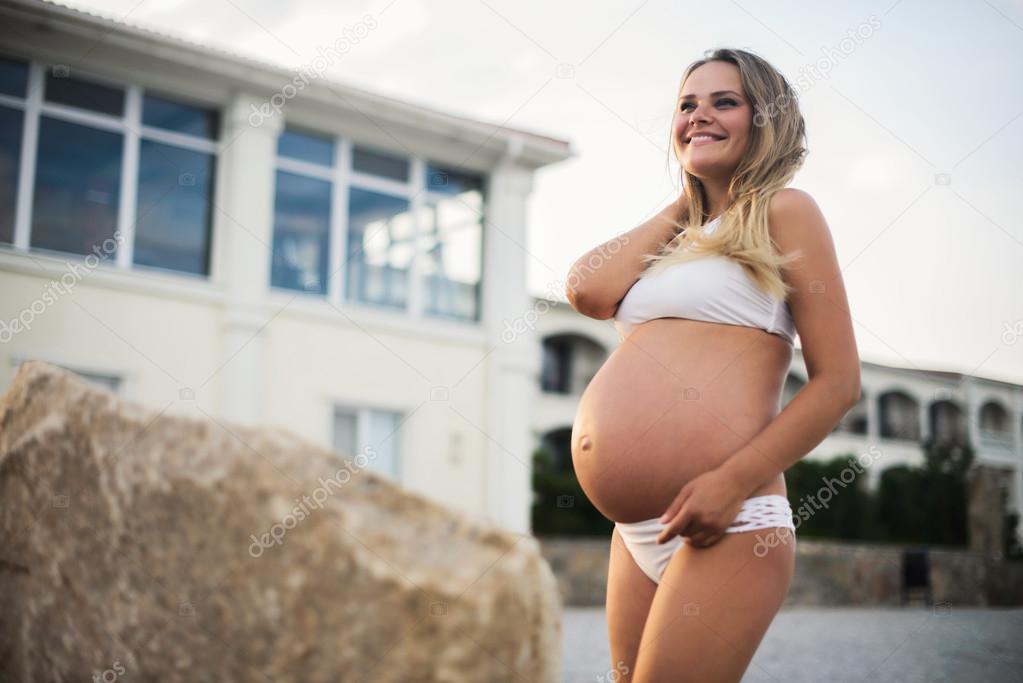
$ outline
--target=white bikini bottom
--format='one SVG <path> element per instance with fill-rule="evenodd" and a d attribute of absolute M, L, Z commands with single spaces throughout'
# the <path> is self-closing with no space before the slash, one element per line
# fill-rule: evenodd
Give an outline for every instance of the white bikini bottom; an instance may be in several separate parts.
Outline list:
<path fill-rule="evenodd" d="M 685 544 L 685 539 L 678 535 L 659 545 L 655 541 L 667 524 L 661 523 L 658 518 L 631 523 L 615 523 L 618 532 L 636 563 L 645 574 L 658 585 L 671 557 Z M 794 537 L 795 528 L 792 510 L 787 498 L 777 493 L 746 499 L 733 523 L 726 529 L 726 533 L 737 533 L 760 529 L 783 527 L 789 529 Z M 773 546 L 788 539 L 780 539 L 768 544 Z"/>

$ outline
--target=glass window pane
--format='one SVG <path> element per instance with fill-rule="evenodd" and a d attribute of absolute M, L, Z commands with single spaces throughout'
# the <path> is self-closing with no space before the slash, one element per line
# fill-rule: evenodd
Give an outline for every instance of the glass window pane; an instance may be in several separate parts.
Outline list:
<path fill-rule="evenodd" d="M 214 160 L 212 155 L 143 139 L 140 144 L 139 170 L 134 261 L 138 265 L 151 266 L 204 275 L 209 273 L 210 231 Z"/>
<path fill-rule="evenodd" d="M 0 106 L 0 242 L 13 243 L 14 225 L 20 156 L 23 118 L 23 111 Z"/>
<path fill-rule="evenodd" d="M 27 88 L 28 68 L 26 63 L 15 60 L 4 58 L 0 58 L 0 93 L 24 98 Z"/>
<path fill-rule="evenodd" d="M 399 472 L 400 414 L 388 411 L 368 410 L 368 434 L 366 435 L 365 454 L 369 460 L 368 467 L 397 481 L 399 477 Z"/>
<path fill-rule="evenodd" d="M 353 150 L 353 170 L 361 172 L 376 175 L 408 183 L 410 168 L 410 164 L 408 158 L 355 146 Z"/>
<path fill-rule="evenodd" d="M 472 321 L 478 319 L 482 262 L 482 196 L 477 192 L 471 192 L 460 198 L 426 203 L 420 222 L 422 232 L 418 241 L 422 260 L 424 314 Z"/>
<path fill-rule="evenodd" d="M 82 79 L 66 74 L 66 67 L 56 67 L 47 71 L 45 85 L 45 99 L 51 102 L 82 108 L 98 112 L 122 117 L 124 109 L 124 90 Z"/>
<path fill-rule="evenodd" d="M 271 286 L 326 294 L 329 248 L 329 234 L 331 195 L 331 182 L 281 171 L 276 176 L 275 216 Z"/>
<path fill-rule="evenodd" d="M 112 238 L 116 229 L 120 186 L 123 139 L 121 134 L 92 128 L 42 115 L 40 121 L 30 246 L 85 255 L 92 252 L 94 246 L 103 248 L 102 256 L 113 259 L 117 248 L 102 247 L 103 241 Z"/>
<path fill-rule="evenodd" d="M 334 141 L 329 137 L 306 133 L 286 127 L 278 137 L 278 155 L 330 167 L 333 167 L 334 155 Z"/>
<path fill-rule="evenodd" d="M 341 408 L 335 409 L 333 436 L 333 449 L 344 456 L 353 457 L 357 454 L 359 446 L 357 430 L 358 424 L 357 414 L 352 410 Z"/>
<path fill-rule="evenodd" d="M 145 125 L 196 136 L 211 140 L 217 137 L 219 114 L 216 110 L 181 103 L 150 94 L 146 94 L 143 101 L 143 124 Z"/>
<path fill-rule="evenodd" d="M 457 195 L 468 192 L 476 191 L 483 192 L 483 180 L 481 176 L 456 170 L 452 168 L 431 163 L 427 163 L 427 187 L 429 191 L 453 195 Z"/>
<path fill-rule="evenodd" d="M 408 295 L 408 271 L 413 255 L 413 227 L 407 199 L 351 187 L 349 198 L 349 223 L 346 262 L 347 267 L 346 296 L 347 300 L 405 309 Z"/>

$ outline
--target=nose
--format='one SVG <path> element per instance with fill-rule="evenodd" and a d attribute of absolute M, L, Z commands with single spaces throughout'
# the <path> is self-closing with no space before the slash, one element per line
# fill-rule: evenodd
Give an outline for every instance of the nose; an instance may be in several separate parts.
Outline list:
<path fill-rule="evenodd" d="M 705 123 L 710 120 L 703 107 L 696 105 L 690 116 L 690 125 L 694 125 L 697 123 Z"/>

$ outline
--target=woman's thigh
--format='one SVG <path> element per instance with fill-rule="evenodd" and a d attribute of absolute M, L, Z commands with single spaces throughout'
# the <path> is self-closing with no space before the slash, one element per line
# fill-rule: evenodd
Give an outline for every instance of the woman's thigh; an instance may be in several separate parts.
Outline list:
<path fill-rule="evenodd" d="M 656 584 L 636 565 L 616 528 L 612 534 L 606 600 L 606 614 L 611 654 L 611 669 L 605 679 L 619 683 L 631 681 L 640 642 L 649 609 L 657 588 Z"/>
<path fill-rule="evenodd" d="M 702 683 L 739 682 L 788 591 L 795 565 L 795 538 L 788 529 L 780 528 L 727 534 L 711 547 L 697 548 L 687 543 L 672 556 L 652 603 L 642 636 L 633 683 L 696 681 Z"/>

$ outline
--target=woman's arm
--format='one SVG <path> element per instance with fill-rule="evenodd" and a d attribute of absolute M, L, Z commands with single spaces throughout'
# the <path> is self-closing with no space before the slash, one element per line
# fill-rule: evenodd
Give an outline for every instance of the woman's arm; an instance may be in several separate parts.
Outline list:
<path fill-rule="evenodd" d="M 584 254 L 571 267 L 565 289 L 566 297 L 574 309 L 586 316 L 602 320 L 611 318 L 630 287 L 635 283 L 646 266 L 641 259 L 642 255 L 655 253 L 676 235 L 675 226 L 672 221 L 678 222 L 682 217 L 687 201 L 683 193 L 650 219 L 629 231 L 597 246 Z"/>
<path fill-rule="evenodd" d="M 809 381 L 769 424 L 720 466 L 747 493 L 770 481 L 797 462 L 827 437 L 835 426 L 860 397 L 860 366 L 846 294 L 830 231 L 820 210 L 810 194 L 788 187 L 772 197 L 768 213 L 772 236 L 782 253 L 801 251 L 803 257 L 785 270 L 785 278 L 793 287 L 789 303 L 801 343 Z"/>

